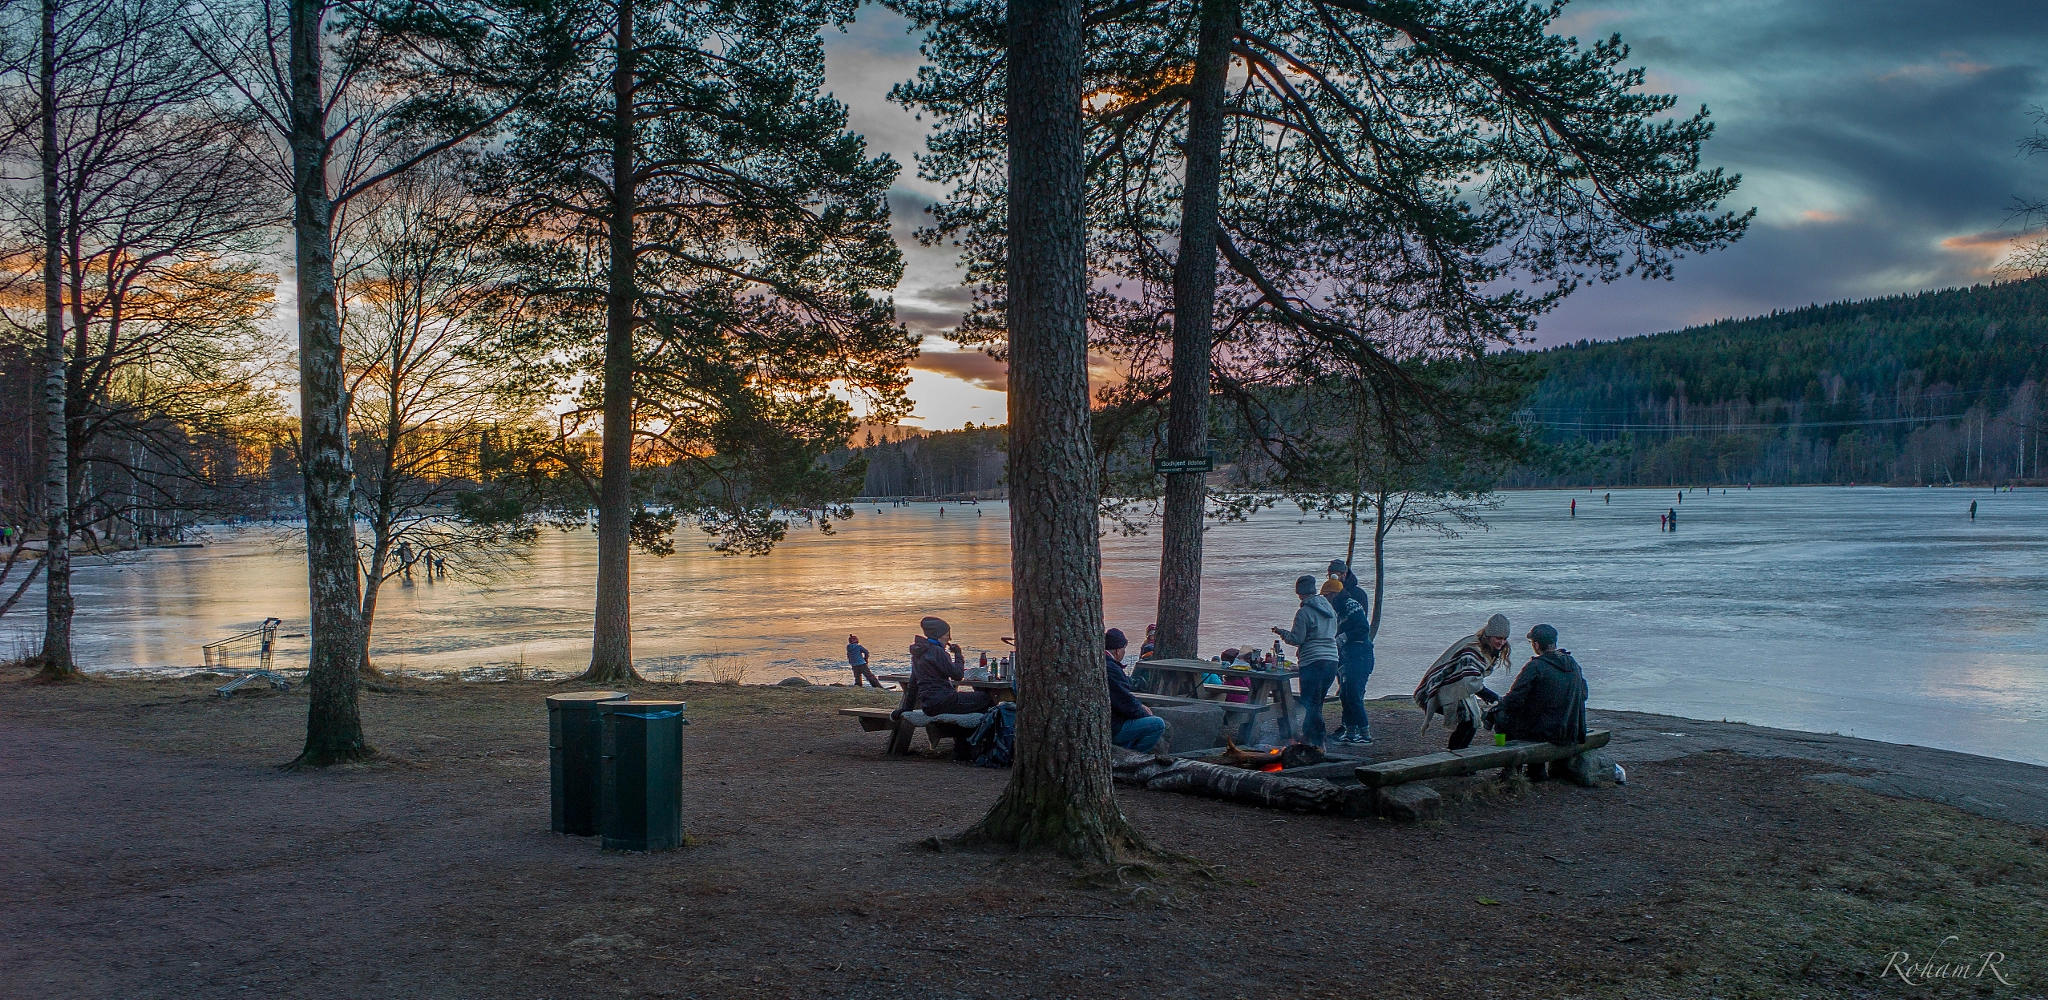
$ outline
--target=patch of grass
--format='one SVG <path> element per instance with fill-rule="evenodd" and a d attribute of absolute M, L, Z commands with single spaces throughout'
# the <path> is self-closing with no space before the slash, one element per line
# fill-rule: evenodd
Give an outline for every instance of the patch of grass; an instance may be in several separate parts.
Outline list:
<path fill-rule="evenodd" d="M 1667 956 L 1665 970 L 1680 992 L 1735 997 L 1777 997 L 1790 988 L 1831 984 L 1835 990 L 1909 990 L 1887 960 L 1902 952 L 1901 963 L 1932 959 L 1981 967 L 1986 954 L 2001 955 L 2004 981 L 1987 973 L 1938 980 L 1916 988 L 1950 995 L 2039 996 L 2048 983 L 2048 964 L 2038 947 L 2048 936 L 2048 836 L 2033 828 L 1982 818 L 1943 805 L 1887 798 L 1863 790 L 1809 782 L 1805 791 L 1869 837 L 1814 838 L 1793 853 L 1754 856 L 1732 849 L 1714 877 L 1657 902 L 1656 908 L 1695 933 L 1696 950 Z"/>

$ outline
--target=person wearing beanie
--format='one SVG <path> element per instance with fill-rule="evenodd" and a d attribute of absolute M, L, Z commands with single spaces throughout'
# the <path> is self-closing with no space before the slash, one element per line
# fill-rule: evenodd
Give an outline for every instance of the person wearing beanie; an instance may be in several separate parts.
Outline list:
<path fill-rule="evenodd" d="M 1345 567 L 1340 579 L 1324 584 L 1324 595 L 1338 616 L 1339 671 L 1338 676 L 1339 699 L 1342 709 L 1342 722 L 1334 738 L 1340 744 L 1367 745 L 1372 743 L 1364 696 L 1365 688 L 1374 666 L 1373 640 L 1369 596 L 1359 587 L 1356 575 Z M 1343 560 L 1333 560 L 1332 570 L 1345 566 Z M 1333 593 L 1331 583 L 1339 584 Z"/>
<path fill-rule="evenodd" d="M 1495 702 L 1499 697 L 1485 686 L 1485 679 L 1496 670 L 1506 671 L 1512 664 L 1508 654 L 1510 622 L 1504 615 L 1494 614 L 1476 632 L 1456 640 L 1427 670 L 1414 692 L 1415 704 L 1425 712 L 1423 732 L 1435 716 L 1442 715 L 1446 726 L 1453 727 L 1448 749 L 1461 749 L 1470 746 L 1482 716 L 1481 702 Z"/>
<path fill-rule="evenodd" d="M 854 675 L 853 686 L 860 687 L 864 678 L 874 687 L 878 689 L 882 686 L 869 667 L 869 650 L 859 643 L 857 635 L 850 634 L 847 638 L 846 657 Z"/>
<path fill-rule="evenodd" d="M 1574 746 L 1584 743 L 1587 730 L 1585 706 L 1589 692 L 1584 673 L 1568 651 L 1557 648 L 1558 635 L 1554 627 L 1539 623 L 1526 634 L 1533 653 L 1492 713 L 1495 731 L 1505 734 L 1510 740 L 1527 740 Z M 1548 775 L 1542 764 L 1528 766 L 1530 780 L 1541 780 Z"/>
<path fill-rule="evenodd" d="M 954 714 L 971 714 L 985 711 L 994 704 L 991 695 L 977 691 L 959 692 L 955 686 L 964 678 L 964 659 L 960 646 L 953 642 L 949 623 L 937 617 L 924 617 L 920 623 L 921 635 L 914 638 L 911 645 L 912 675 L 909 689 L 905 693 L 905 709 L 913 706 L 931 716 Z"/>
<path fill-rule="evenodd" d="M 1112 628 L 1106 632 L 1104 641 L 1106 673 L 1110 704 L 1112 741 L 1115 746 L 1148 753 L 1156 747 L 1165 733 L 1167 724 L 1134 696 L 1130 680 L 1125 674 L 1122 662 L 1128 647 L 1127 639 L 1121 630 Z"/>
<path fill-rule="evenodd" d="M 1318 586 L 1313 575 L 1303 575 L 1296 580 L 1295 591 L 1301 601 L 1291 629 L 1271 628 L 1281 641 L 1296 647 L 1300 673 L 1301 704 L 1304 714 L 1297 741 L 1321 748 L 1325 738 L 1323 704 L 1338 669 L 1337 616 L 1327 600 L 1318 593 Z"/>

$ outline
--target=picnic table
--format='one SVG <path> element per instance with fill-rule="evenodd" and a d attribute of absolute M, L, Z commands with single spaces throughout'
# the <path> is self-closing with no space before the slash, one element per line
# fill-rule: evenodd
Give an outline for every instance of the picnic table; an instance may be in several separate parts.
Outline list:
<path fill-rule="evenodd" d="M 1299 669 L 1268 669 L 1226 665 L 1219 662 L 1194 659 L 1163 658 L 1139 661 L 1138 668 L 1153 671 L 1154 678 L 1159 678 L 1161 691 L 1139 694 L 1140 700 L 1150 704 L 1213 704 L 1223 708 L 1238 726 L 1237 740 L 1247 744 L 1253 739 L 1260 716 L 1269 710 L 1277 710 L 1282 738 L 1292 736 L 1291 721 L 1295 703 L 1294 686 L 1300 675 Z M 1224 678 L 1243 678 L 1250 687 L 1218 690 L 1216 685 L 1204 685 L 1203 678 L 1212 674 Z M 1243 693 L 1248 697 L 1245 703 L 1235 703 L 1221 700 L 1228 693 Z"/>
<path fill-rule="evenodd" d="M 1015 689 L 1013 680 L 967 679 L 956 683 L 956 687 L 962 684 L 988 694 L 998 703 L 1015 700 Z M 900 688 L 907 688 L 912 676 L 910 672 L 887 672 L 875 674 L 879 681 L 896 685 Z"/>

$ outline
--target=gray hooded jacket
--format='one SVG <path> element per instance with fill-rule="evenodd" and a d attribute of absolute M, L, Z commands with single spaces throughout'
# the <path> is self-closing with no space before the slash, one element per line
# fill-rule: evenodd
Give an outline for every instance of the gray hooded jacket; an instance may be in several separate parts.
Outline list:
<path fill-rule="evenodd" d="M 1281 637 L 1283 641 L 1298 648 L 1298 661 L 1302 664 L 1338 660 L 1336 614 L 1322 595 L 1304 597 L 1295 617 L 1292 629 L 1283 631 Z"/>

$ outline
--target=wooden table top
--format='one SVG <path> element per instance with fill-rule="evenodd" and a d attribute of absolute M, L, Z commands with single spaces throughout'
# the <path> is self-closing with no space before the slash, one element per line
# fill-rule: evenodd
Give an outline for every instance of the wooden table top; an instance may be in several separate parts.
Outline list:
<path fill-rule="evenodd" d="M 1287 680 L 1299 677 L 1301 671 L 1291 668 L 1270 670 L 1228 665 L 1213 661 L 1177 658 L 1139 660 L 1135 668 L 1147 668 L 1186 673 L 1214 674 L 1264 680 Z"/>

